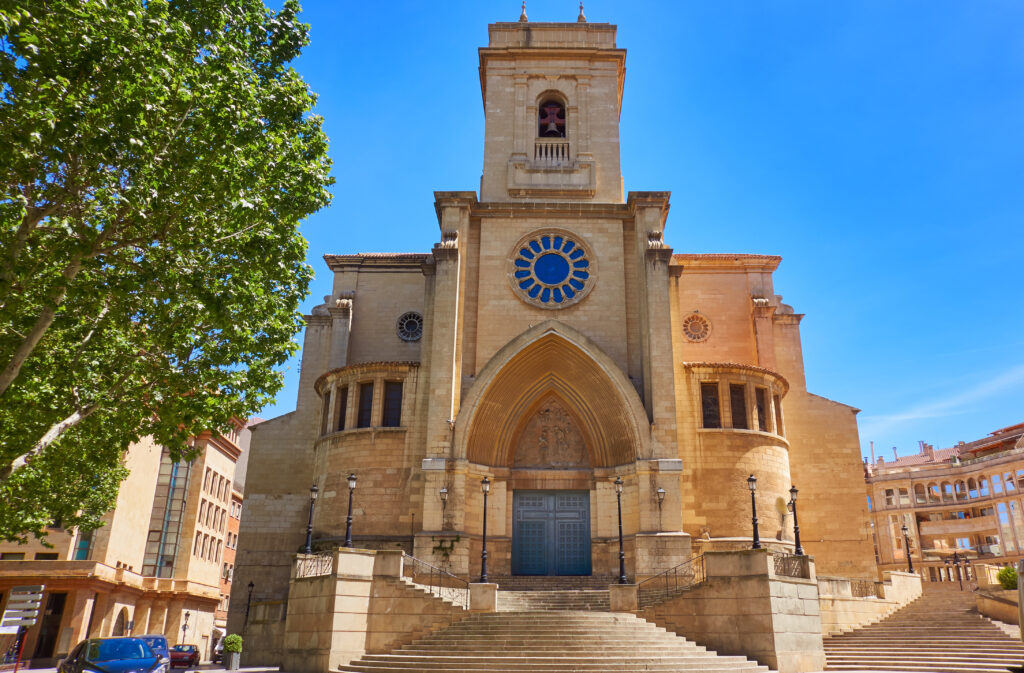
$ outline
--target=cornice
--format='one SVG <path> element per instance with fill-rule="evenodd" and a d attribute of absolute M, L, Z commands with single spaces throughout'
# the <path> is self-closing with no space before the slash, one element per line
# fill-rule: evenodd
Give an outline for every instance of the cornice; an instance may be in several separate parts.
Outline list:
<path fill-rule="evenodd" d="M 341 374 L 345 374 L 370 370 L 389 371 L 410 371 L 420 366 L 420 362 L 416 361 L 377 361 L 373 362 L 358 363 L 330 370 L 318 377 L 314 383 L 314 388 L 318 395 L 322 393 L 321 387 L 328 379 Z"/>

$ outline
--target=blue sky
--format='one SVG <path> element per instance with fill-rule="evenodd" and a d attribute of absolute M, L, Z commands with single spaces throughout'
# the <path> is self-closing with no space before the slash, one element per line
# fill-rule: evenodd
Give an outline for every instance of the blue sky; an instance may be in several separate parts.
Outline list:
<path fill-rule="evenodd" d="M 800 313 L 809 390 L 860 408 L 862 450 L 873 440 L 880 455 L 916 453 L 918 439 L 942 448 L 1024 420 L 1024 30 L 1024 3 L 946 0 L 807 2 L 781 0 L 585 3 L 588 20 L 618 24 L 618 45 L 627 49 L 627 71 L 621 125 L 622 162 L 627 190 L 671 190 L 673 199 L 665 239 L 678 252 L 778 253 L 784 260 L 775 275 L 775 290 Z M 488 22 L 517 20 L 519 2 L 411 2 L 359 3 L 307 0 L 303 10 L 313 41 L 295 65 L 320 98 L 317 110 L 325 119 L 337 181 L 334 204 L 302 225 L 316 275 L 306 312 L 331 290 L 323 253 L 429 250 L 438 237 L 432 191 L 478 189 L 482 161 L 484 122 L 479 90 L 477 47 L 486 45 Z M 528 2 L 531 21 L 575 21 L 576 1 Z M 286 387 L 261 415 L 269 418 L 295 408 L 298 358 L 288 364 Z"/>

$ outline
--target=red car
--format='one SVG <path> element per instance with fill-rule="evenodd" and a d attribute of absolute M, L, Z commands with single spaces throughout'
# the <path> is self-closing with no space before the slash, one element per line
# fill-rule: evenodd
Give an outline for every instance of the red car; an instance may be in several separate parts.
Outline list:
<path fill-rule="evenodd" d="M 200 657 L 198 649 L 196 645 L 184 645 L 176 645 L 170 648 L 170 668 L 177 666 L 186 667 L 195 667 L 199 665 Z"/>

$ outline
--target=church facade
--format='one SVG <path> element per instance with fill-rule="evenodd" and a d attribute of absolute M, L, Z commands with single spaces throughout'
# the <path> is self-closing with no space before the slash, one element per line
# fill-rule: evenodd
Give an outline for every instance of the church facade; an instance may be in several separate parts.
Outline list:
<path fill-rule="evenodd" d="M 874 578 L 876 571 L 865 499 L 855 408 L 809 393 L 805 385 L 798 314 L 777 295 L 772 276 L 782 258 L 769 255 L 676 253 L 666 242 L 670 193 L 624 191 L 619 154 L 619 123 L 626 59 L 612 24 L 530 22 L 491 24 L 488 46 L 478 50 L 486 132 L 481 191 L 436 191 L 438 242 L 424 254 L 337 254 L 324 257 L 333 277 L 333 291 L 307 318 L 297 409 L 254 428 L 234 585 L 251 593 L 232 599 L 229 629 L 238 633 L 253 601 L 264 611 L 287 599 L 290 569 L 311 512 L 314 548 L 339 547 L 345 535 L 352 473 L 353 537 L 356 548 L 398 549 L 474 582 L 479 576 L 484 527 L 485 479 L 488 568 L 491 581 L 514 575 L 618 575 L 620 507 L 627 575 L 638 580 L 662 572 L 707 550 L 747 548 L 752 543 L 751 474 L 762 545 L 794 550 L 790 487 L 798 486 L 801 541 L 823 575 Z M 310 508 L 310 487 L 315 483 L 319 497 Z"/>

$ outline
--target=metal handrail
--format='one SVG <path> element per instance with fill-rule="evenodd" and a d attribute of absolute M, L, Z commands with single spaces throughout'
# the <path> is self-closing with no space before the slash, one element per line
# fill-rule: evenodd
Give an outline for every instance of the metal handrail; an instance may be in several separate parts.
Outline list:
<path fill-rule="evenodd" d="M 332 574 L 334 570 L 334 563 L 335 555 L 334 551 L 327 551 L 314 554 L 304 555 L 298 555 L 295 560 L 296 566 L 295 577 L 298 579 L 323 576 Z"/>
<path fill-rule="evenodd" d="M 469 610 L 469 582 L 452 574 L 447 571 L 419 559 L 408 554 L 404 554 L 403 576 L 407 577 L 414 583 L 438 597 L 446 599 L 464 608 Z"/>
<path fill-rule="evenodd" d="M 639 607 L 645 607 L 657 603 L 677 595 L 704 582 L 706 578 L 704 558 L 702 554 L 640 582 L 637 589 Z"/>
<path fill-rule="evenodd" d="M 773 554 L 775 575 L 788 577 L 810 579 L 810 571 L 808 557 L 801 555 L 778 553 Z"/>

